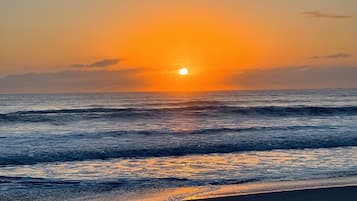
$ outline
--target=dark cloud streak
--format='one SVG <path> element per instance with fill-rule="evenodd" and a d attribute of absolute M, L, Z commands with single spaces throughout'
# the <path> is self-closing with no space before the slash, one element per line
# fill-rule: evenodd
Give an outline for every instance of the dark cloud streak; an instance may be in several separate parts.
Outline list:
<path fill-rule="evenodd" d="M 352 18 L 352 16 L 346 15 L 338 15 L 334 14 L 324 13 L 317 11 L 307 11 L 303 12 L 303 15 L 310 18 L 316 18 L 333 19 L 347 19 Z"/>
<path fill-rule="evenodd" d="M 90 64 L 75 64 L 71 65 L 72 67 L 77 68 L 86 68 L 84 67 L 93 68 L 103 68 L 115 65 L 119 63 L 120 61 L 120 59 L 102 59 L 104 60 L 100 60 Z"/>
<path fill-rule="evenodd" d="M 314 56 L 307 58 L 311 60 L 326 59 L 343 59 L 351 57 L 351 55 L 346 53 L 334 53 L 336 54 L 332 54 L 323 56 Z"/>
<path fill-rule="evenodd" d="M 346 53 L 339 53 L 335 54 L 327 55 L 326 58 L 334 59 L 337 58 L 346 58 L 350 57 L 350 55 Z"/>

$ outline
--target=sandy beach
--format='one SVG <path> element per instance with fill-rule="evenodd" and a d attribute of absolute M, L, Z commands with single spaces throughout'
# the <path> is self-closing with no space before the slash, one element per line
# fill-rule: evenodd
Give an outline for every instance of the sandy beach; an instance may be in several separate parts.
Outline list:
<path fill-rule="evenodd" d="M 357 177 L 341 177 L 337 178 L 321 179 L 309 180 L 291 181 L 269 182 L 232 185 L 223 185 L 215 189 L 213 188 L 203 193 L 198 193 L 190 197 L 185 197 L 185 200 L 216 201 L 294 201 L 317 200 L 338 201 L 343 201 L 356 200 L 357 194 Z"/>
<path fill-rule="evenodd" d="M 218 198 L 200 199 L 202 201 L 310 201 L 308 200 L 315 201 L 355 201 L 357 197 L 357 186 L 349 186 L 347 187 L 338 187 L 326 188 L 314 189 L 298 190 L 279 192 L 265 193 L 246 195 L 236 196 L 222 197 Z"/>

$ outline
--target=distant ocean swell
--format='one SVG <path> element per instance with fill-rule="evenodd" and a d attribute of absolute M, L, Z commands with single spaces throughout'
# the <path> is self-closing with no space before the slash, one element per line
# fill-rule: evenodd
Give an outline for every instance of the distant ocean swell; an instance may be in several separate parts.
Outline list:
<path fill-rule="evenodd" d="M 163 115 L 187 114 L 200 116 L 213 115 L 227 115 L 225 114 L 248 116 L 268 116 L 277 117 L 284 116 L 282 117 L 295 116 L 333 116 L 337 115 L 352 116 L 357 115 L 357 106 L 329 107 L 305 106 L 292 106 L 288 107 L 276 106 L 252 107 L 222 106 L 224 105 L 206 105 L 202 106 L 191 106 L 179 107 L 157 108 L 99 108 L 77 109 L 47 110 L 22 111 L 0 114 L 0 123 L 13 122 L 13 123 L 30 122 L 52 122 L 69 120 L 68 121 L 103 118 L 104 119 L 127 118 L 134 118 L 163 117 Z"/>
<path fill-rule="evenodd" d="M 48 139 L 65 138 L 69 138 L 73 139 L 78 138 L 98 139 L 108 137 L 118 137 L 124 135 L 143 135 L 147 136 L 164 135 L 203 135 L 227 133 L 238 133 L 256 131 L 292 131 L 306 129 L 337 129 L 337 127 L 317 126 L 274 126 L 270 127 L 260 126 L 254 127 L 236 127 L 228 128 L 230 127 L 216 128 L 205 128 L 194 130 L 116 130 L 104 132 L 95 132 L 91 133 L 79 132 L 68 133 L 60 135 L 47 136 Z M 28 136 L 25 134 L 18 136 L 3 136 L 2 137 L 0 133 L 0 138 L 22 138 Z M 44 136 L 42 139 L 46 139 Z"/>
<path fill-rule="evenodd" d="M 186 145 L 182 145 L 175 147 L 150 147 L 148 148 L 142 147 L 134 149 L 128 149 L 117 147 L 103 147 L 99 149 L 79 149 L 66 150 L 46 149 L 41 151 L 15 153 L 3 154 L 0 157 L 0 165 L 26 165 L 47 162 L 54 162 L 77 161 L 100 159 L 102 160 L 116 158 L 139 157 L 137 158 L 154 157 L 179 156 L 185 155 L 198 154 L 225 153 L 252 151 L 267 151 L 281 149 L 281 150 L 286 149 L 329 148 L 342 147 L 357 146 L 357 138 L 354 134 L 348 135 L 341 134 L 341 137 L 337 137 L 323 138 L 318 136 L 307 138 L 301 138 L 297 137 L 288 139 L 283 138 L 263 139 L 265 138 L 260 139 L 236 141 L 231 144 L 208 144 Z"/>

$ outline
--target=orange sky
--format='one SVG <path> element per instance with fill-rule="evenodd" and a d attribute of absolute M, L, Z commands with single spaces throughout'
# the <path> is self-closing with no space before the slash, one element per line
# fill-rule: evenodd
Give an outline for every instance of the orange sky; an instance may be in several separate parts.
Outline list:
<path fill-rule="evenodd" d="M 41 0 L 32 1 L 26 0 L 21 2 L 5 1 L 0 3 L 1 18 L 0 79 L 10 75 L 20 75 L 33 72 L 49 79 L 62 72 L 80 72 L 83 78 L 92 71 L 102 71 L 118 73 L 121 80 L 130 80 L 126 82 L 117 81 L 108 86 L 98 83 L 98 87 L 83 88 L 84 91 L 118 90 L 151 91 L 241 89 L 270 87 L 277 88 L 289 87 L 289 82 L 278 86 L 258 78 L 251 84 L 239 83 L 236 79 L 244 74 L 256 73 L 272 69 L 288 69 L 298 67 L 316 68 L 341 66 L 348 67 L 357 65 L 356 55 L 357 51 L 355 39 L 357 32 L 357 25 L 353 14 L 357 12 L 357 2 L 352 0 L 339 1 L 327 0 L 310 1 L 306 0 L 297 1 L 269 0 L 263 2 L 256 0 L 249 1 L 217 0 L 174 1 L 152 0 L 144 0 L 139 2 L 126 0 L 120 1 L 109 0 L 104 2 L 88 0 L 52 2 Z M 178 76 L 177 70 L 184 66 L 190 70 L 189 76 Z M 82 88 L 63 88 L 56 91 L 67 91 L 82 90 Z M 319 83 L 315 86 L 329 86 Z M 5 80 L 8 85 L 11 81 Z"/>
<path fill-rule="evenodd" d="M 110 52 L 115 57 L 123 58 L 122 65 L 129 66 L 135 66 L 144 68 L 142 79 L 148 80 L 153 84 L 146 89 L 149 90 L 190 90 L 227 89 L 231 87 L 220 84 L 227 74 L 245 68 L 257 66 L 263 66 L 269 63 L 270 66 L 278 65 L 273 58 L 273 48 L 276 44 L 273 38 L 269 36 L 267 28 L 264 35 L 260 35 L 264 30 L 264 26 L 256 27 L 252 24 L 248 24 L 245 22 L 232 20 L 225 16 L 224 12 L 215 10 L 180 7 L 170 7 L 168 12 L 156 12 L 156 10 L 149 12 L 145 20 L 141 19 L 132 23 L 127 30 L 121 32 L 120 37 L 126 40 L 115 40 L 116 46 L 109 42 L 101 43 L 106 44 L 101 47 L 103 52 Z M 177 76 L 177 69 L 185 67 L 191 71 L 188 77 Z M 117 36 L 108 34 L 108 40 L 111 40 Z"/>

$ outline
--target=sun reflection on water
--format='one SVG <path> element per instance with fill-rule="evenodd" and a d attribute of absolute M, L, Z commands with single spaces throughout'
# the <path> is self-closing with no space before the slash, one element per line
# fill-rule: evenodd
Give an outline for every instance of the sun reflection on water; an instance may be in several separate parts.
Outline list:
<path fill-rule="evenodd" d="M 37 178 L 54 178 L 74 180 L 85 180 L 102 179 L 106 180 L 121 179 L 162 178 L 171 178 L 197 180 L 203 181 L 230 180 L 234 180 L 238 181 L 247 179 L 258 178 L 284 178 L 293 177 L 298 175 L 302 177 L 306 174 L 320 174 L 332 172 L 337 168 L 339 170 L 351 170 L 357 166 L 357 161 L 350 160 L 357 152 L 357 148 L 340 148 L 338 149 L 302 150 L 284 150 L 240 153 L 218 154 L 193 155 L 174 157 L 131 158 L 127 159 L 120 159 L 68 162 L 58 164 L 54 163 L 41 164 L 29 166 L 9 166 L 0 168 L 0 175 L 15 176 L 25 176 Z M 342 168 L 341 164 L 345 164 Z"/>

